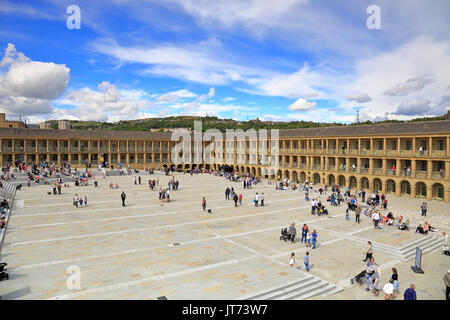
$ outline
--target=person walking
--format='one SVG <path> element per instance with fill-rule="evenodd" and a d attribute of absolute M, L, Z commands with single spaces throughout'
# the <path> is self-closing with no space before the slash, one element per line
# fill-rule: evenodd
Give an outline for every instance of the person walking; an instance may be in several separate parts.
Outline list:
<path fill-rule="evenodd" d="M 397 269 L 396 268 L 392 268 L 392 273 L 390 277 L 390 279 L 392 279 L 393 288 L 394 288 L 393 294 L 393 298 L 395 298 L 397 295 L 399 291 L 398 273 Z"/>
<path fill-rule="evenodd" d="M 87 197 L 88 196 L 85 196 L 84 201 L 85 206 L 87 206 L 87 200 L 88 202 Z"/>
<path fill-rule="evenodd" d="M 225 199 L 228 200 L 229 200 L 230 190 L 228 186 L 225 191 Z"/>
<path fill-rule="evenodd" d="M 263 192 L 260 197 L 261 202 L 261 206 L 264 206 L 264 192 Z"/>
<path fill-rule="evenodd" d="M 312 237 L 312 249 L 315 249 L 317 245 L 317 242 L 318 234 L 316 230 L 313 230 Z"/>
<path fill-rule="evenodd" d="M 79 198 L 78 200 L 78 196 L 76 193 L 73 199 L 74 207 L 75 205 L 78 209 Z"/>
<path fill-rule="evenodd" d="M 424 202 L 423 203 L 420 208 L 421 208 L 421 214 L 422 216 L 426 216 L 427 210 L 427 204 L 428 203 Z"/>
<path fill-rule="evenodd" d="M 296 233 L 295 223 L 292 223 L 289 228 L 290 242 L 292 244 L 293 244 L 295 239 Z"/>
<path fill-rule="evenodd" d="M 243 197 L 242 194 L 239 194 L 239 205 L 241 206 L 242 205 L 242 201 Z"/>
<path fill-rule="evenodd" d="M 412 285 L 411 283 L 410 288 L 406 289 L 404 293 L 404 300 L 417 300 L 416 290 L 416 286 L 413 284 Z"/>
<path fill-rule="evenodd" d="M 307 251 L 305 256 L 304 259 L 304 263 L 306 271 L 309 272 L 310 268 L 310 259 L 309 252 Z"/>
<path fill-rule="evenodd" d="M 238 207 L 238 202 L 239 198 L 237 194 L 234 194 L 233 199 L 235 206 L 236 207 Z"/>
<path fill-rule="evenodd" d="M 204 212 L 206 209 L 206 200 L 204 196 L 202 200 L 202 206 Z"/>
<path fill-rule="evenodd" d="M 289 263 L 290 267 L 293 267 L 295 263 L 295 254 L 296 253 L 292 252 L 289 259 Z"/>
<path fill-rule="evenodd" d="M 306 242 L 305 243 L 306 247 L 311 247 L 311 234 L 309 230 L 307 230 Z"/>
<path fill-rule="evenodd" d="M 450 300 L 450 269 L 449 269 L 444 277 L 444 282 L 446 286 L 446 299 L 447 301 Z"/>
<path fill-rule="evenodd" d="M 126 195 L 124 191 L 123 190 L 121 194 L 122 206 L 125 207 L 125 203 Z"/>
<path fill-rule="evenodd" d="M 372 217 L 374 224 L 374 228 L 377 229 L 379 228 L 378 225 L 380 218 L 378 211 L 375 211 L 375 212 Z"/>
<path fill-rule="evenodd" d="M 366 255 L 365 259 L 362 260 L 365 262 L 369 259 L 369 261 L 371 260 L 373 252 L 373 247 L 371 241 L 368 241 L 368 246 L 366 250 L 364 252 Z"/>
<path fill-rule="evenodd" d="M 306 245 L 307 235 L 308 229 L 307 224 L 303 224 L 305 225 L 302 228 L 302 232 L 301 243 L 305 242 Z"/>
<path fill-rule="evenodd" d="M 256 193 L 254 201 L 255 205 L 255 207 L 258 207 L 259 196 L 258 193 Z"/>
<path fill-rule="evenodd" d="M 356 203 L 355 214 L 355 223 L 358 222 L 356 223 L 360 224 L 360 217 L 362 209 L 361 208 L 358 203 L 357 205 Z"/>
<path fill-rule="evenodd" d="M 138 180 L 139 185 L 141 185 L 141 175 L 140 177 L 139 175 Z"/>

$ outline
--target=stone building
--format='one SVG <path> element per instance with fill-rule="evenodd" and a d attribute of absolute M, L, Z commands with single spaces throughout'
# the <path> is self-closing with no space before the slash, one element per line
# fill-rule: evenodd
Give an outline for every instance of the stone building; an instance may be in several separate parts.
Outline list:
<path fill-rule="evenodd" d="M 441 199 L 450 203 L 450 120 L 351 126 L 282 130 L 268 138 L 249 135 L 222 144 L 197 137 L 195 133 L 185 133 L 193 138 L 185 152 L 172 152 L 180 139 L 171 139 L 173 132 L 134 132 L 102 130 L 44 130 L 25 128 L 0 128 L 0 163 L 4 165 L 20 160 L 30 163 L 46 161 L 58 163 L 68 162 L 73 166 L 83 167 L 88 163 L 95 165 L 102 161 L 115 165 L 120 163 L 138 168 L 148 167 L 153 168 L 167 167 L 176 168 L 212 168 L 217 169 L 226 165 L 239 172 L 247 172 L 270 179 L 287 178 L 302 183 L 306 180 L 318 184 L 349 186 L 360 189 L 377 190 L 384 193 L 429 199 Z M 178 154 L 184 158 L 178 162 L 172 157 Z M 267 146 L 267 158 L 262 157 L 266 152 L 263 146 Z M 196 158 L 195 150 L 199 151 Z"/>

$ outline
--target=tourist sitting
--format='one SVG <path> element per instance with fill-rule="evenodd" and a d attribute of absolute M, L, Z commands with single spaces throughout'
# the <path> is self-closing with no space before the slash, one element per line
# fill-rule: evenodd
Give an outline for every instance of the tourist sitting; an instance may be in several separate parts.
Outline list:
<path fill-rule="evenodd" d="M 429 232 L 436 232 L 438 231 L 427 222 L 425 222 L 424 227 L 424 231 L 426 236 L 428 233 Z"/>
<path fill-rule="evenodd" d="M 399 229 L 402 230 L 409 231 L 409 221 L 407 218 L 405 222 L 401 222 L 399 226 Z M 400 222 L 400 219 L 399 220 Z"/>
<path fill-rule="evenodd" d="M 425 234 L 424 228 L 423 228 L 421 224 L 419 224 L 419 225 L 416 229 L 415 233 Z"/>
<path fill-rule="evenodd" d="M 6 224 L 5 216 L 4 218 L 3 215 L 0 219 L 0 229 L 1 229 L 5 228 Z"/>

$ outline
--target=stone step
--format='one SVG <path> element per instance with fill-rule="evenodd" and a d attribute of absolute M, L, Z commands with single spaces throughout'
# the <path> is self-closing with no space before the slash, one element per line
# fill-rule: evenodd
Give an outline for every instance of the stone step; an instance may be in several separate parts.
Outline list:
<path fill-rule="evenodd" d="M 267 289 L 261 290 L 243 298 L 241 299 L 244 300 L 257 300 L 262 299 L 263 296 L 269 295 L 279 291 L 305 282 L 313 278 L 312 276 L 299 280 L 297 280 L 287 284 L 286 283 L 281 285 L 275 286 Z"/>
<path fill-rule="evenodd" d="M 330 290 L 328 290 L 325 292 L 321 293 L 321 297 L 327 297 L 338 293 L 344 290 L 343 289 L 343 288 L 338 286 L 332 285 L 330 283 Z"/>
<path fill-rule="evenodd" d="M 334 286 L 327 282 L 323 280 L 317 279 L 318 281 L 312 285 L 301 289 L 291 293 L 291 294 L 283 296 L 281 300 L 302 300 L 318 295 L 322 294 L 322 293 L 332 289 Z"/>
<path fill-rule="evenodd" d="M 415 240 L 403 246 L 399 249 L 401 252 L 405 252 L 411 250 L 411 248 L 414 248 L 414 250 L 417 246 L 425 241 L 429 241 L 433 238 L 437 238 L 431 235 L 429 236 L 425 236 L 421 235 L 420 234 L 421 238 Z"/>
<path fill-rule="evenodd" d="M 442 248 L 443 243 L 444 242 L 438 239 L 436 241 L 427 243 L 428 244 L 423 245 L 419 245 L 419 247 L 422 251 L 422 254 L 432 252 L 441 248 Z M 414 258 L 415 256 L 415 250 L 405 255 L 404 254 L 403 259 L 406 260 L 406 261 Z"/>
<path fill-rule="evenodd" d="M 406 254 L 412 251 L 416 252 L 415 251 L 416 247 L 420 247 L 429 244 L 429 243 L 440 242 L 442 241 L 442 239 L 437 237 L 431 236 L 423 236 L 423 237 L 422 241 L 419 242 L 414 244 L 414 246 L 411 246 L 404 250 L 400 251 L 401 252 L 404 254 Z"/>
<path fill-rule="evenodd" d="M 271 294 L 265 295 L 258 299 L 265 300 L 284 300 L 289 299 L 289 297 L 298 295 L 299 293 L 303 293 L 308 291 L 320 284 L 323 281 L 317 278 L 311 277 L 306 281 L 291 286 L 282 290 L 278 290 L 275 292 Z"/>

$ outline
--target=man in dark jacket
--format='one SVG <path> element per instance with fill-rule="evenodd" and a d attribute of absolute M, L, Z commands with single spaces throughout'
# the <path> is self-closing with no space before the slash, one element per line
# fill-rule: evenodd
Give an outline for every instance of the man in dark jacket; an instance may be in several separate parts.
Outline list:
<path fill-rule="evenodd" d="M 415 290 L 416 288 L 414 284 L 411 284 L 410 288 L 406 289 L 404 295 L 404 300 L 417 300 L 416 292 Z"/>
<path fill-rule="evenodd" d="M 124 192 L 123 190 L 121 194 L 122 206 L 125 207 L 125 203 L 126 195 Z"/>

